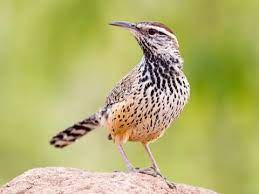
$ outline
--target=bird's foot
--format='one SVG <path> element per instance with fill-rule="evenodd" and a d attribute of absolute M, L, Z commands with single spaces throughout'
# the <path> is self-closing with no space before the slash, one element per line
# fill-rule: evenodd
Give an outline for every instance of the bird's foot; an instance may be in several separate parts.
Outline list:
<path fill-rule="evenodd" d="M 135 171 L 136 172 L 148 175 L 155 177 L 156 177 L 161 174 L 153 167 L 149 167 L 147 168 L 136 168 L 134 169 Z"/>
<path fill-rule="evenodd" d="M 161 176 L 164 180 L 170 189 L 176 189 L 176 187 L 175 183 L 171 182 L 166 179 L 166 177 Z"/>
<path fill-rule="evenodd" d="M 176 185 L 174 183 L 167 180 L 166 177 L 163 176 L 157 169 L 152 166 L 148 168 L 142 168 L 144 169 L 139 168 L 135 168 L 135 170 L 133 171 L 140 173 L 148 175 L 155 177 L 160 176 L 166 183 L 169 187 L 171 189 L 176 189 Z"/>

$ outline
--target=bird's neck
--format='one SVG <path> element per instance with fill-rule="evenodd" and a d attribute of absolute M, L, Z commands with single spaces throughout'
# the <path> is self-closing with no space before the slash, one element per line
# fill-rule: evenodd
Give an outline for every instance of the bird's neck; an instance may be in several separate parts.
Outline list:
<path fill-rule="evenodd" d="M 169 71 L 174 71 L 177 75 L 182 70 L 183 66 L 183 59 L 182 59 L 178 50 L 175 50 L 175 51 L 164 53 L 160 53 L 144 52 L 143 62 L 148 65 L 152 65 L 152 69 L 156 69 L 160 67 L 167 69 L 171 70 Z"/>
<path fill-rule="evenodd" d="M 184 77 L 185 77 L 181 69 L 181 58 L 173 57 L 174 56 L 169 57 L 149 55 L 144 55 L 138 69 L 139 75 L 139 83 L 146 83 L 146 84 L 145 88 L 150 86 L 150 85 L 154 86 L 156 91 L 163 91 L 170 92 L 170 94 L 173 94 L 173 89 L 176 85 L 174 80 Z"/>

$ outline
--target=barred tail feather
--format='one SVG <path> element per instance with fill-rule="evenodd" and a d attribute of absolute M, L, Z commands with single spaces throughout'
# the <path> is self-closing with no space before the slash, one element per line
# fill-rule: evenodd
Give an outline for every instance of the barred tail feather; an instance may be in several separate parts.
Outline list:
<path fill-rule="evenodd" d="M 50 144 L 58 148 L 62 148 L 74 142 L 81 137 L 94 129 L 100 126 L 100 119 L 96 116 L 98 115 L 94 115 L 90 117 L 80 122 L 79 122 L 59 133 L 50 140 Z"/>

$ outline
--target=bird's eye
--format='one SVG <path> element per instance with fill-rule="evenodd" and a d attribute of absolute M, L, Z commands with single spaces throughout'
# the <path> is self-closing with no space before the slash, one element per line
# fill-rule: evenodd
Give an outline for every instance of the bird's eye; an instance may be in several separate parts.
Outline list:
<path fill-rule="evenodd" d="M 154 35 L 157 31 L 153 29 L 149 29 L 148 31 L 149 35 Z"/>

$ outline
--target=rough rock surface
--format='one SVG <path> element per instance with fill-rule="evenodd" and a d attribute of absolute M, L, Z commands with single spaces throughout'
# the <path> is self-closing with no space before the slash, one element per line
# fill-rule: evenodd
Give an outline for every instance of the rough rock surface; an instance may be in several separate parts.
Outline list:
<path fill-rule="evenodd" d="M 63 194 L 80 193 L 123 194 L 129 193 L 132 194 L 146 194 L 144 193 L 152 194 L 163 193 L 174 194 L 216 194 L 216 192 L 203 188 L 176 183 L 176 189 L 170 189 L 167 185 L 161 178 L 137 173 L 125 173 L 121 172 L 107 173 L 103 173 L 89 172 L 78 169 L 57 167 L 48 167 L 46 168 L 38 168 L 30 170 L 15 178 L 11 181 L 0 188 L 0 194 Z"/>

